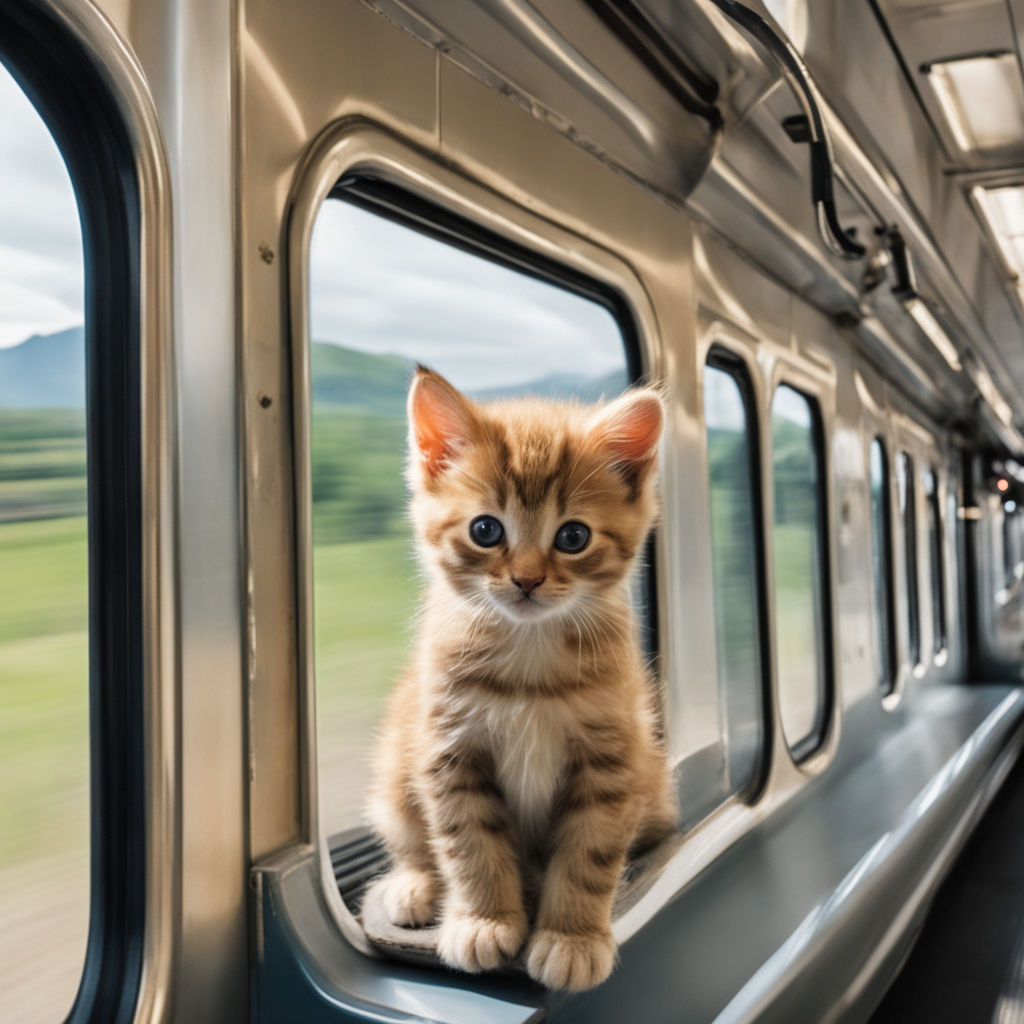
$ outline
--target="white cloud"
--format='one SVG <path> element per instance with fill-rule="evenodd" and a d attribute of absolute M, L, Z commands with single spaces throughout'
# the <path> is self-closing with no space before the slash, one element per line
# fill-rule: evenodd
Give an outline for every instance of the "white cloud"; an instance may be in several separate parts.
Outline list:
<path fill-rule="evenodd" d="M 0 183 L 0 326 L 0 347 L 9 347 L 36 333 L 48 333 L 83 322 L 83 274 L 80 224 L 71 183 L 59 152 L 46 126 L 8 72 L 0 65 Z"/>
<path fill-rule="evenodd" d="M 624 366 L 624 347 L 619 329 L 610 313 L 597 303 L 422 235 L 343 202 L 328 201 L 319 214 L 311 252 L 311 336 L 376 353 L 394 353 L 429 364 L 468 389 L 524 382 L 555 373 L 596 377 Z"/>

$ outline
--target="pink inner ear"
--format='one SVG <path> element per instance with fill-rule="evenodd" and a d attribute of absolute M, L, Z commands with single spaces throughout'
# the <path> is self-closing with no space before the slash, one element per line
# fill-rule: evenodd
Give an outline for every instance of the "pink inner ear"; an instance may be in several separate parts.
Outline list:
<path fill-rule="evenodd" d="M 652 393 L 638 395 L 619 408 L 614 408 L 606 421 L 602 424 L 601 432 L 605 445 L 612 450 L 618 460 L 631 464 L 642 463 L 652 457 L 661 434 L 663 417 L 661 402 Z"/>
<path fill-rule="evenodd" d="M 472 415 L 463 396 L 445 380 L 436 374 L 420 372 L 414 380 L 409 397 L 409 412 L 415 443 L 421 454 L 426 472 L 435 477 L 442 469 L 445 461 L 467 442 L 471 431 Z"/>

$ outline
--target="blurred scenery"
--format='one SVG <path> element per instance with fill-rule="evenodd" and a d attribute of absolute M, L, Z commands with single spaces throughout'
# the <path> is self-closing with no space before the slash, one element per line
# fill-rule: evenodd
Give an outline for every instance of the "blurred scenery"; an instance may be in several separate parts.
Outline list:
<path fill-rule="evenodd" d="M 61 1020 L 72 1007 L 84 959 L 88 922 L 89 880 L 88 615 L 82 246 L 75 196 L 61 157 L 44 123 L 4 69 L 0 67 L 0 362 L 0 826 L 0 1020 L 23 1023 Z"/>

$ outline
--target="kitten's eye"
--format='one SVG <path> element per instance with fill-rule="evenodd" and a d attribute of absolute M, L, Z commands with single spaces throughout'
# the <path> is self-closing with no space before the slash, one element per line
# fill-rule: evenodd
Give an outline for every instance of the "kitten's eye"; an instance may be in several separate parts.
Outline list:
<path fill-rule="evenodd" d="M 481 547 L 493 547 L 501 541 L 504 535 L 504 530 L 502 525 L 494 516 L 483 515 L 475 518 L 470 524 L 469 532 L 473 541 Z"/>
<path fill-rule="evenodd" d="M 555 548 L 566 553 L 578 553 L 586 547 L 591 537 L 591 530 L 584 524 L 579 522 L 571 521 L 562 525 L 557 531 L 554 543 Z"/>

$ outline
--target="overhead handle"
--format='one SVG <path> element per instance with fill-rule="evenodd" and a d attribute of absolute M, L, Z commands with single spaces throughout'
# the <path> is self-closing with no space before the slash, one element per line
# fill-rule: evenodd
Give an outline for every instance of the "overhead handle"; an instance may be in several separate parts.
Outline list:
<path fill-rule="evenodd" d="M 831 144 L 810 75 L 797 50 L 756 12 L 735 0 L 712 0 L 717 7 L 763 46 L 778 65 L 802 107 L 805 121 L 803 134 L 790 132 L 790 137 L 808 143 L 810 151 L 812 201 L 819 233 L 828 250 L 840 258 L 854 260 L 866 256 L 866 248 L 853 239 L 840 225 L 836 210 L 834 194 L 834 159 Z"/>

